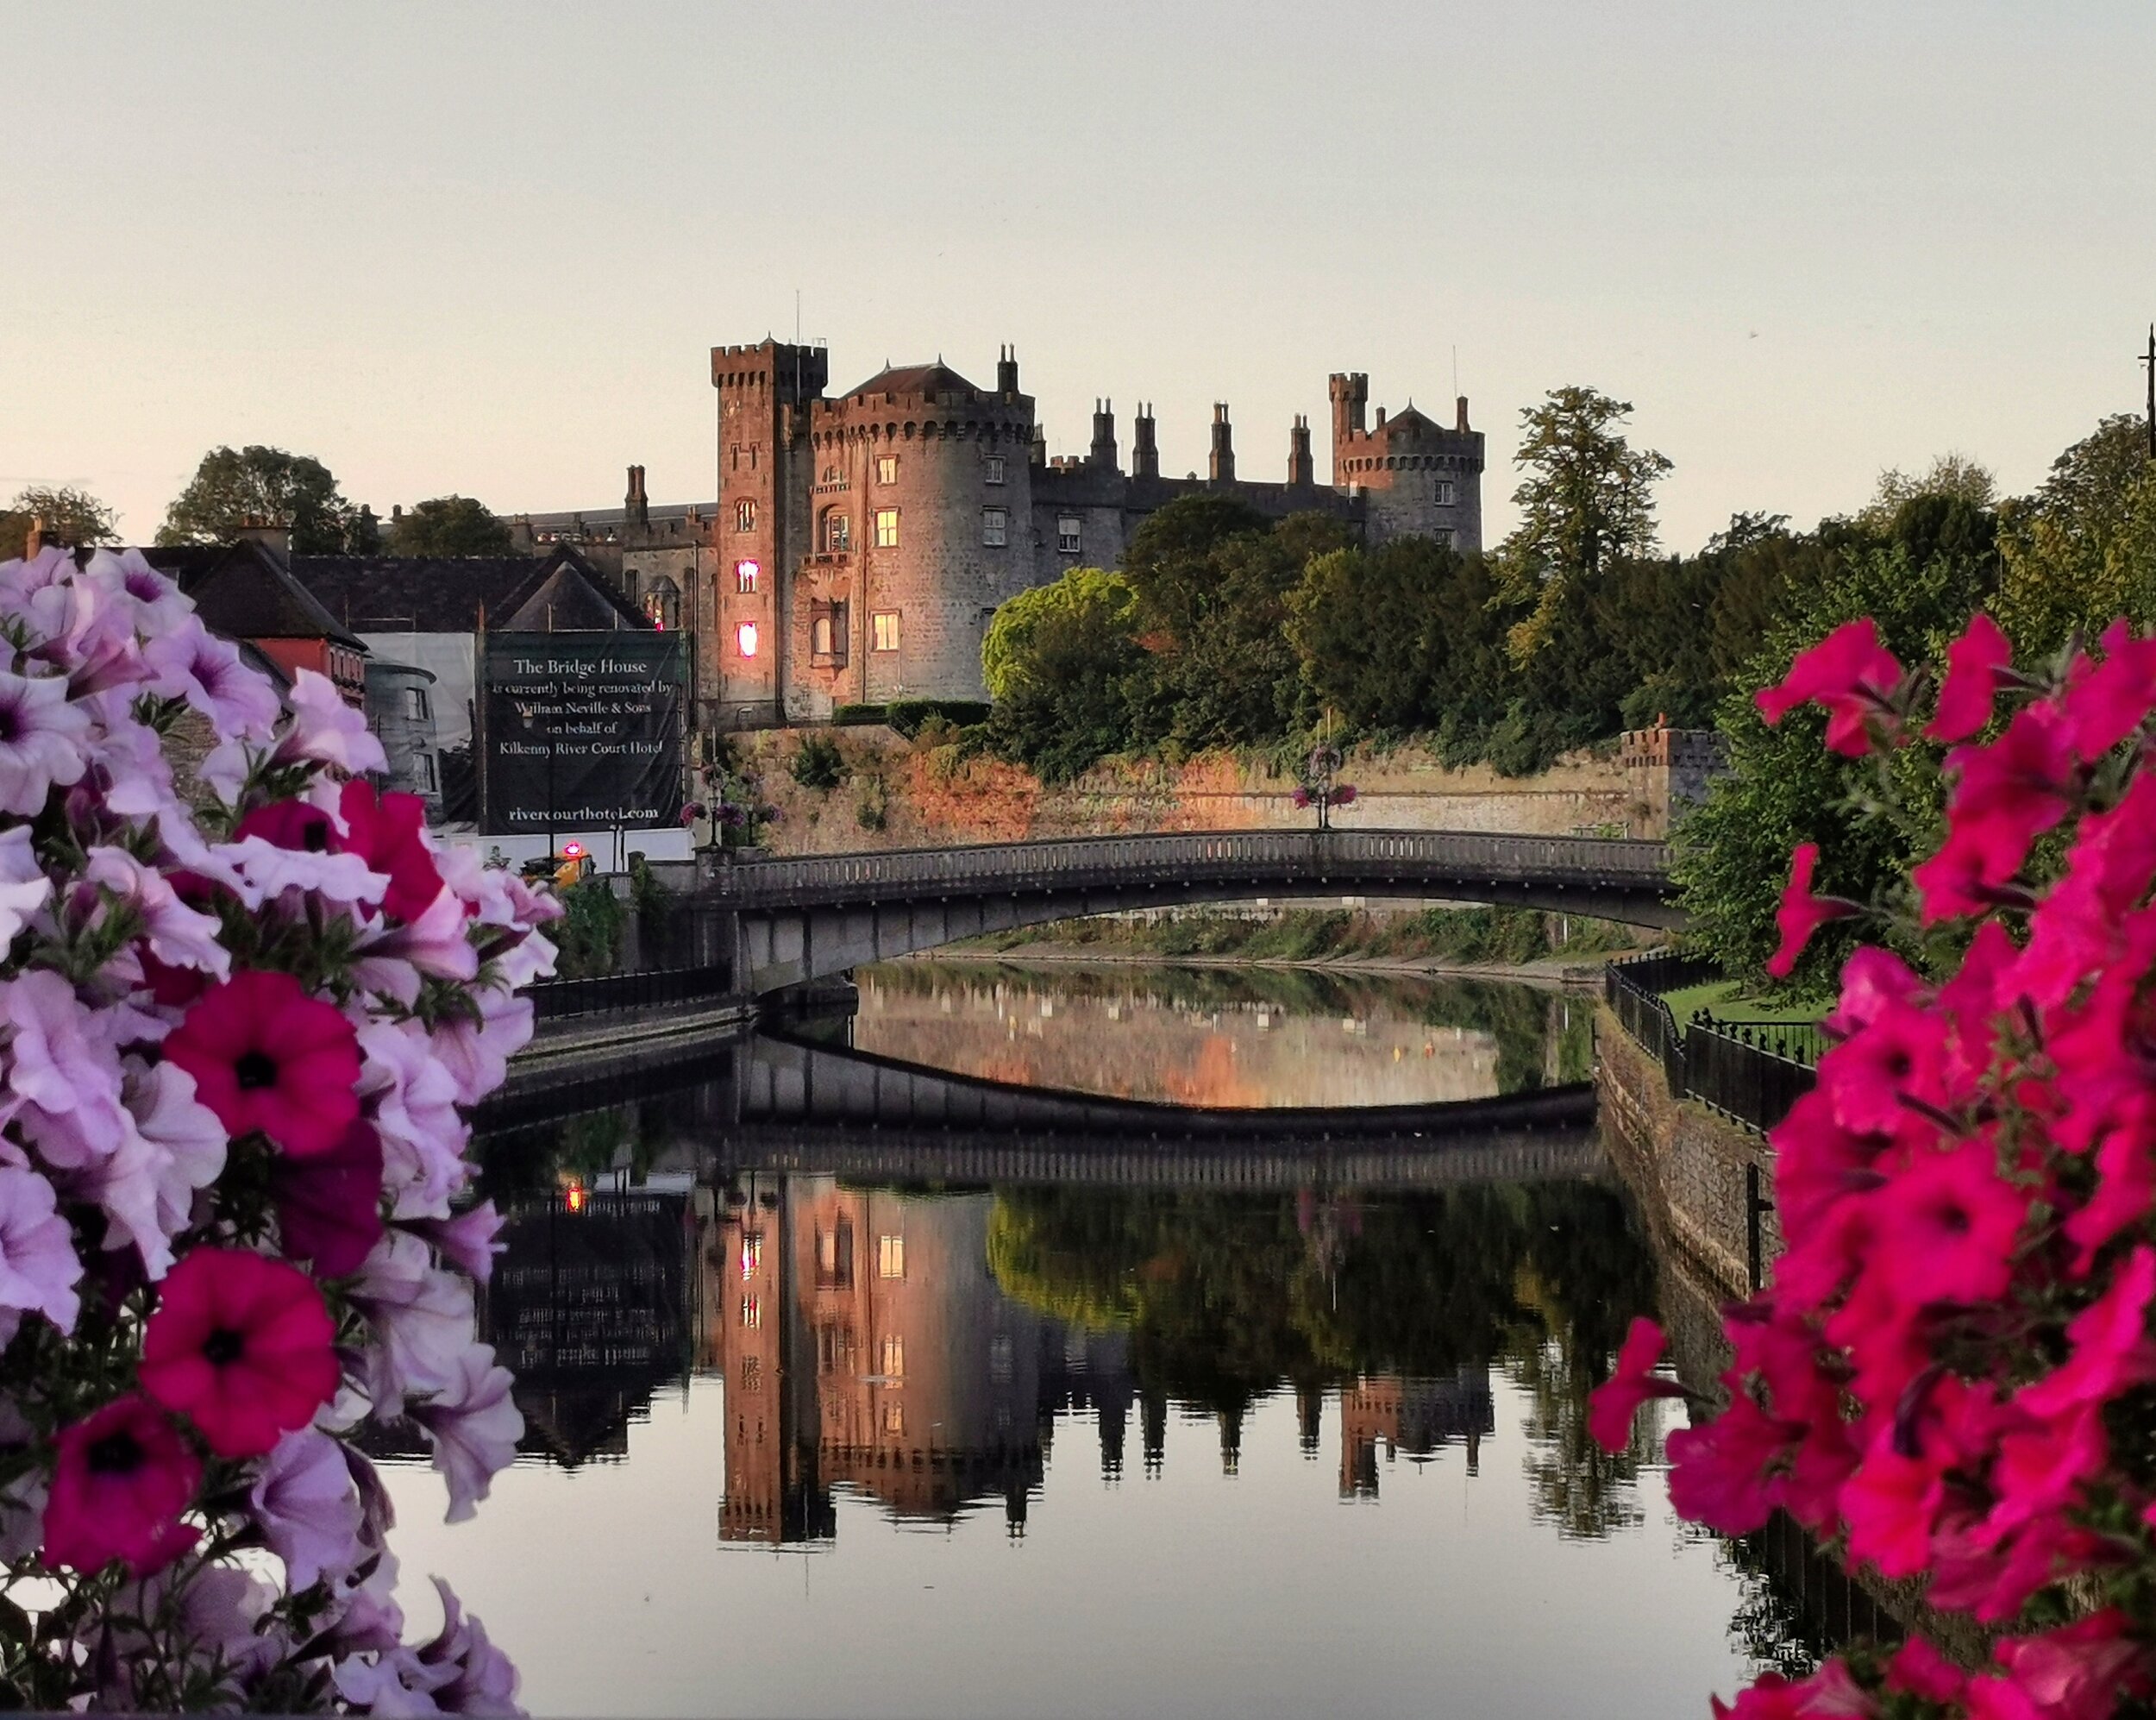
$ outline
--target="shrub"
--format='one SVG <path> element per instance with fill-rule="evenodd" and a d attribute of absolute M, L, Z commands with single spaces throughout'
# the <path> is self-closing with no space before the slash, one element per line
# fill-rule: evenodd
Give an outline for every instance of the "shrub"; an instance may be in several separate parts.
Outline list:
<path fill-rule="evenodd" d="M 825 734 L 811 734 L 805 738 L 791 761 L 790 774 L 797 783 L 812 792 L 827 793 L 841 785 L 847 775 L 845 760 L 835 739 Z"/>
<path fill-rule="evenodd" d="M 884 721 L 899 734 L 910 739 L 917 737 L 924 725 L 937 719 L 957 727 L 987 720 L 991 706 L 985 701 L 953 699 L 910 699 L 892 701 L 884 707 Z"/>
<path fill-rule="evenodd" d="M 831 714 L 830 721 L 834 726 L 872 726 L 883 724 L 886 720 L 887 707 L 880 704 L 853 703 L 836 706 Z"/>

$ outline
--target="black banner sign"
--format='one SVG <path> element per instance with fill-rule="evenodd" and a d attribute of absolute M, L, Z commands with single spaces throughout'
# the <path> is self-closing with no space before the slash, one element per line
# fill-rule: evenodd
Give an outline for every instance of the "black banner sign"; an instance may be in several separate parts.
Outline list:
<path fill-rule="evenodd" d="M 491 834 L 677 825 L 684 801 L 681 745 L 686 636 L 677 632 L 488 633 L 480 675 L 484 712 L 485 832 Z"/>

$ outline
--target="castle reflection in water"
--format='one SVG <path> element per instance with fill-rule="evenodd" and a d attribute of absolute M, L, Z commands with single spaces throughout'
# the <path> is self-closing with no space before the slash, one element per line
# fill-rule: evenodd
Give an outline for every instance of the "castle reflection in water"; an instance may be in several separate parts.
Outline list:
<path fill-rule="evenodd" d="M 944 1523 L 1000 1500 L 1011 1533 L 1021 1535 L 1059 1423 L 1090 1413 L 1105 1480 L 1123 1477 L 1132 1437 L 1147 1474 L 1162 1466 L 1171 1398 L 1140 1381 L 1122 1330 L 1050 1316 L 1005 1294 L 990 1265 L 993 1192 L 922 1193 L 862 1186 L 827 1176 L 758 1173 L 674 1189 L 569 1190 L 517 1204 L 483 1310 L 488 1337 L 516 1374 L 529 1454 L 568 1466 L 626 1454 L 628 1430 L 656 1394 L 698 1375 L 724 1379 L 725 1487 L 718 1522 L 722 1542 L 811 1547 L 836 1535 L 837 1491 L 874 1498 L 899 1524 Z M 1384 1459 L 1420 1459 L 1461 1443 L 1471 1474 L 1495 1421 L 1487 1368 L 1469 1366 L 1444 1379 L 1381 1375 L 1294 1384 L 1303 1455 L 1321 1454 L 1326 1398 L 1336 1402 L 1339 1494 L 1374 1497 Z M 1240 1460 L 1241 1414 L 1181 1409 L 1218 1421 L 1222 1469 L 1232 1474 Z"/>

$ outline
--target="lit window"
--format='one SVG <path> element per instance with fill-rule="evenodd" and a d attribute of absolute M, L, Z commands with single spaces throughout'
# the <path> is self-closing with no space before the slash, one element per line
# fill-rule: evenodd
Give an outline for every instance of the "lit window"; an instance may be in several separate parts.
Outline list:
<path fill-rule="evenodd" d="M 882 1416 L 883 1432 L 893 1434 L 903 1434 L 905 1431 L 904 1406 L 902 1399 L 893 1398 L 884 1403 Z"/>
<path fill-rule="evenodd" d="M 844 553 L 850 549 L 850 518 L 843 508 L 835 506 L 825 510 L 823 518 L 823 546 L 825 551 L 831 553 Z"/>
<path fill-rule="evenodd" d="M 878 1271 L 879 1277 L 885 1279 L 902 1279 L 905 1275 L 905 1244 L 903 1235 L 885 1234 L 879 1238 Z"/>
<path fill-rule="evenodd" d="M 757 653 L 759 643 L 759 630 L 755 622 L 743 622 L 738 625 L 736 631 L 737 646 L 740 656 L 752 659 Z"/>
<path fill-rule="evenodd" d="M 876 461 L 876 480 L 879 484 L 888 485 L 895 482 L 897 478 L 898 459 L 896 455 L 879 456 Z"/>
<path fill-rule="evenodd" d="M 905 1363 L 903 1339 L 895 1335 L 887 1335 L 881 1340 L 881 1354 L 882 1376 L 891 1379 L 903 1378 L 905 1371 Z"/>
<path fill-rule="evenodd" d="M 886 549 L 897 547 L 899 543 L 899 512 L 896 508 L 877 510 L 875 513 L 875 543 L 878 548 Z"/>
<path fill-rule="evenodd" d="M 898 612 L 878 612 L 872 615 L 872 649 L 878 652 L 896 652 L 899 648 L 899 617 Z"/>
<path fill-rule="evenodd" d="M 983 462 L 983 474 L 984 482 L 990 485 L 1003 485 L 1006 481 L 1006 467 L 1005 457 L 1001 455 L 985 456 Z"/>
<path fill-rule="evenodd" d="M 1005 509 L 993 507 L 982 510 L 982 541 L 985 546 L 1001 547 L 1007 543 L 1007 512 Z"/>
<path fill-rule="evenodd" d="M 754 1331 L 760 1328 L 761 1320 L 760 1303 L 755 1296 L 744 1296 L 740 1301 L 740 1324 L 743 1330 Z"/>
<path fill-rule="evenodd" d="M 1455 499 L 1455 482 L 1450 479 L 1438 479 L 1435 486 L 1435 501 L 1438 505 L 1445 506 L 1453 505 Z"/>
<path fill-rule="evenodd" d="M 755 560 L 744 559 L 735 563 L 737 594 L 752 594 L 757 592 L 761 565 Z"/>
<path fill-rule="evenodd" d="M 1075 554 L 1080 552 L 1081 545 L 1081 521 L 1079 516 L 1065 514 L 1057 518 L 1057 546 L 1059 553 Z"/>
<path fill-rule="evenodd" d="M 762 1236 L 761 1232 L 747 1232 L 743 1234 L 740 1263 L 741 1277 L 745 1281 L 753 1277 L 760 1266 Z"/>
<path fill-rule="evenodd" d="M 739 531 L 749 531 L 755 529 L 757 518 L 757 506 L 754 499 L 739 500 L 736 505 L 736 529 Z"/>

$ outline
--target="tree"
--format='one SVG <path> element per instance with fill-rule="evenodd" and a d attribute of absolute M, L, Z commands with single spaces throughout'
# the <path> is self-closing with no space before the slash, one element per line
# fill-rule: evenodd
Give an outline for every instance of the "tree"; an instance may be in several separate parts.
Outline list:
<path fill-rule="evenodd" d="M 1952 451 L 1938 456 L 1924 472 L 1912 475 L 1893 467 L 1881 471 L 1873 499 L 1857 516 L 1858 523 L 1876 530 L 1887 530 L 1908 502 L 1925 496 L 1958 499 L 1980 511 L 1990 511 L 1996 502 L 1996 482 L 1991 471 L 1968 456 Z"/>
<path fill-rule="evenodd" d="M 2000 617 L 2025 656 L 2061 649 L 2077 628 L 2092 637 L 2120 614 L 2145 625 L 2156 621 L 2156 464 L 2147 458 L 2145 425 L 2140 418 L 2123 415 L 2103 419 L 2091 434 L 2062 453 L 2036 494 L 2002 508 L 1999 537 L 2004 562 Z"/>
<path fill-rule="evenodd" d="M 1128 582 L 1119 574 L 1095 568 L 1075 568 L 1051 584 L 1020 593 L 997 609 L 982 644 L 984 680 L 995 702 L 988 723 L 990 744 L 1000 756 L 1025 765 L 1048 782 L 1065 782 L 1131 742 L 1129 683 L 1146 655 L 1133 636 L 1136 599 Z"/>
<path fill-rule="evenodd" d="M 1658 451 L 1633 449 L 1620 429 L 1633 408 L 1585 386 L 1565 386 L 1552 391 L 1543 404 L 1522 411 L 1523 440 L 1515 461 L 1527 474 L 1513 498 L 1521 512 L 1520 523 L 1499 549 L 1507 600 L 1530 611 L 1511 632 L 1514 656 L 1524 662 L 1547 643 L 1565 605 L 1583 596 L 1614 557 L 1645 556 L 1656 545 L 1652 486 L 1672 466 Z"/>
<path fill-rule="evenodd" d="M 22 556 L 32 521 L 39 523 L 44 543 L 80 548 L 118 542 L 116 512 L 87 492 L 78 487 L 32 486 L 21 490 L 0 515 L 0 560 Z"/>
<path fill-rule="evenodd" d="M 509 555 L 513 549 L 510 527 L 478 500 L 454 493 L 420 502 L 393 523 L 386 545 L 391 555 L 448 558 Z"/>
<path fill-rule="evenodd" d="M 315 458 L 254 444 L 240 450 L 220 446 L 204 455 L 189 485 L 172 504 L 156 541 L 164 545 L 236 541 L 243 526 L 265 523 L 291 527 L 295 553 L 336 554 L 351 548 L 359 512 L 343 498 L 330 471 Z"/>

